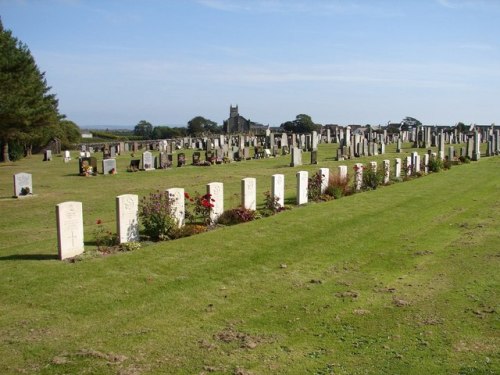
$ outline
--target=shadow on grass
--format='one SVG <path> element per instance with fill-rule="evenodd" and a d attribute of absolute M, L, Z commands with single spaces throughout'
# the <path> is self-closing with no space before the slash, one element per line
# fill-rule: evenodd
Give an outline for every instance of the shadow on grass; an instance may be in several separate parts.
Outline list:
<path fill-rule="evenodd" d="M 55 254 L 15 254 L 13 255 L 9 255 L 0 257 L 0 261 L 19 260 L 57 260 L 59 255 Z"/>

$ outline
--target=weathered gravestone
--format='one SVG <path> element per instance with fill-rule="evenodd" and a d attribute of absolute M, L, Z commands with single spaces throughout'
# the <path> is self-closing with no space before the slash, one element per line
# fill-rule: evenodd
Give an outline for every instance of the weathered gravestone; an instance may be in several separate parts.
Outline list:
<path fill-rule="evenodd" d="M 390 160 L 383 160 L 383 169 L 384 175 L 383 180 L 383 184 L 388 184 L 390 181 Z"/>
<path fill-rule="evenodd" d="M 272 174 L 271 193 L 271 197 L 275 203 L 276 206 L 281 207 L 279 208 L 284 207 L 284 180 L 285 178 L 283 174 L 274 174 L 273 176 Z"/>
<path fill-rule="evenodd" d="M 246 209 L 256 211 L 256 178 L 245 178 L 241 180 L 241 203 L 242 207 Z"/>
<path fill-rule="evenodd" d="M 356 163 L 354 166 L 354 172 L 355 170 L 354 177 L 354 183 L 355 189 L 356 191 L 360 191 L 362 189 L 363 181 L 363 171 L 364 167 L 363 164 L 359 163 Z"/>
<path fill-rule="evenodd" d="M 148 151 L 144 151 L 142 155 L 142 169 L 146 171 L 154 170 L 153 159 L 152 153 Z"/>
<path fill-rule="evenodd" d="M 172 208 L 172 212 L 173 216 L 177 223 L 178 227 L 184 226 L 185 216 L 185 192 L 183 188 L 171 188 L 166 190 L 166 192 L 169 196 L 171 200 Z"/>
<path fill-rule="evenodd" d="M 28 173 L 18 173 L 13 176 L 14 184 L 14 197 L 18 198 L 21 197 L 32 196 L 33 194 L 32 179 L 32 175 Z"/>
<path fill-rule="evenodd" d="M 304 204 L 308 202 L 308 172 L 306 171 L 299 171 L 296 175 L 296 205 L 300 205 Z"/>
<path fill-rule="evenodd" d="M 116 214 L 117 232 L 119 243 L 122 243 L 139 241 L 138 207 L 138 196 L 134 194 L 125 194 L 116 197 Z"/>
<path fill-rule="evenodd" d="M 61 260 L 74 257 L 83 253 L 84 249 L 83 221 L 82 202 L 68 201 L 56 205 L 57 236 L 58 242 L 58 251 L 59 259 Z"/>
<path fill-rule="evenodd" d="M 212 201 L 210 202 L 213 206 L 210 210 L 210 219 L 212 223 L 215 223 L 220 215 L 224 212 L 224 204 L 223 183 L 219 182 L 213 182 L 206 185 L 207 189 L 207 193 Z"/>
<path fill-rule="evenodd" d="M 117 159 L 104 159 L 103 161 L 102 159 L 102 164 L 103 174 L 106 175 L 111 174 L 113 175 L 117 173 L 116 160 Z"/>

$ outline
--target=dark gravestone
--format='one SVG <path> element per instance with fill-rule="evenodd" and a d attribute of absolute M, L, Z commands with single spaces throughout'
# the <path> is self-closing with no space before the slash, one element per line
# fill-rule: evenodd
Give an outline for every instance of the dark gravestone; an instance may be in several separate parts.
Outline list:
<path fill-rule="evenodd" d="M 201 155 L 200 152 L 194 152 L 192 156 L 192 164 L 195 165 L 199 164 Z"/>
<path fill-rule="evenodd" d="M 177 157 L 178 161 L 177 159 L 177 166 L 180 167 L 184 166 L 185 164 L 185 154 L 183 153 L 179 153 Z"/>
<path fill-rule="evenodd" d="M 317 150 L 313 150 L 312 152 L 311 150 L 311 164 L 315 164 L 319 163 L 317 161 Z"/>
<path fill-rule="evenodd" d="M 210 162 L 212 164 L 216 163 L 215 162 L 214 152 L 212 151 L 207 151 L 205 154 L 205 156 L 206 160 Z"/>
<path fill-rule="evenodd" d="M 82 157 L 84 158 L 79 158 L 79 174 L 84 176 L 89 175 L 96 175 L 97 173 L 97 159 L 94 157 Z"/>
<path fill-rule="evenodd" d="M 130 167 L 129 165 L 130 170 L 134 171 L 138 171 L 140 168 L 140 164 L 141 160 L 139 159 L 132 159 L 130 162 Z"/>

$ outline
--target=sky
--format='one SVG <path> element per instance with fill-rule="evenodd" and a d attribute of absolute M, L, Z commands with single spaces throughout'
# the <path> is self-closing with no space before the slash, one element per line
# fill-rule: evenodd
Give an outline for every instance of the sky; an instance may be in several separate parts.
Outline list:
<path fill-rule="evenodd" d="M 246 118 L 266 125 L 277 126 L 302 114 L 310 115 L 314 122 L 322 124 L 383 124 L 400 121 L 407 116 L 416 118 L 425 124 L 453 125 L 458 122 L 482 124 L 500 123 L 500 0 L 141 0 L 0 0 L 0 16 L 5 28 L 29 47 L 38 65 L 58 99 L 60 112 L 82 127 L 109 125 L 133 126 L 143 119 L 155 125 L 185 126 L 191 118 L 202 116 L 220 124 L 229 117 L 229 105 L 238 105 L 240 114 Z"/>

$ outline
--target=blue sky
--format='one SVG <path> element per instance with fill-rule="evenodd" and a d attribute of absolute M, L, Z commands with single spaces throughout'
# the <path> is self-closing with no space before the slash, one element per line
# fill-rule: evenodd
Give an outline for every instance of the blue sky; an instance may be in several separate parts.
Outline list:
<path fill-rule="evenodd" d="M 268 0 L 99 0 L 0 0 L 0 15 L 5 28 L 11 29 L 16 37 L 28 45 L 59 101 L 61 112 L 81 126 L 104 125 L 134 125 L 144 119 L 155 125 L 185 125 L 191 118 L 200 115 L 220 123 L 229 116 L 229 105 L 239 104 L 240 114 L 254 121 L 277 126 L 301 113 L 309 114 L 316 123 L 359 124 L 384 124 L 389 121 L 398 122 L 408 115 L 428 124 L 454 124 L 458 122 L 485 124 L 500 123 L 500 0 Z"/>

